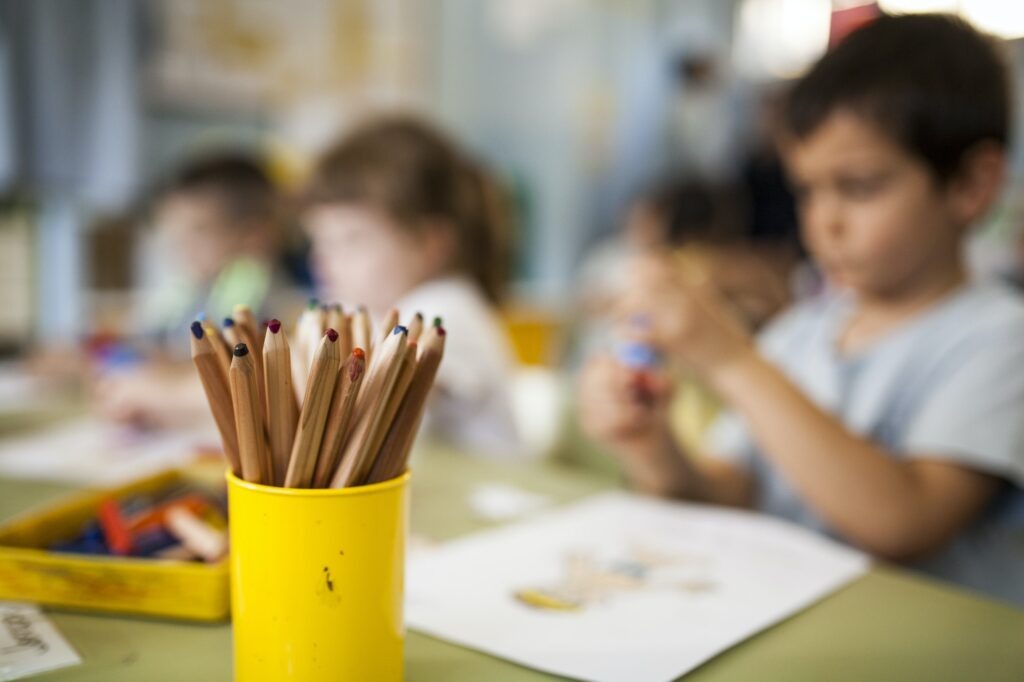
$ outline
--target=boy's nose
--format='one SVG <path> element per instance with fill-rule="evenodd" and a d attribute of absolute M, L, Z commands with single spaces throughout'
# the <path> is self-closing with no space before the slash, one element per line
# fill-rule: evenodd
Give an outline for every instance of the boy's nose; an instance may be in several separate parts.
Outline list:
<path fill-rule="evenodd" d="M 844 230 L 842 212 L 838 202 L 826 197 L 820 197 L 806 205 L 803 214 L 803 219 L 812 239 L 832 241 L 841 238 Z"/>

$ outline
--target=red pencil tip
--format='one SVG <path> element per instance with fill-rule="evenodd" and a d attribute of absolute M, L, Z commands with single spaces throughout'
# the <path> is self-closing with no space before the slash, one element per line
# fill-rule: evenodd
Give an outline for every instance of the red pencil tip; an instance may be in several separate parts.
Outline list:
<path fill-rule="evenodd" d="M 365 359 L 365 351 L 361 348 L 353 348 L 352 355 L 360 360 Z"/>
<path fill-rule="evenodd" d="M 338 332 L 332 328 L 328 328 L 325 333 L 331 342 L 335 342 L 338 337 Z"/>
<path fill-rule="evenodd" d="M 446 331 L 444 327 L 443 326 L 439 326 L 435 328 L 438 335 L 443 337 L 446 336 Z"/>
<path fill-rule="evenodd" d="M 281 323 L 278 319 L 273 319 L 268 322 L 267 326 L 271 332 L 271 333 L 276 334 L 278 333 L 281 327 Z"/>

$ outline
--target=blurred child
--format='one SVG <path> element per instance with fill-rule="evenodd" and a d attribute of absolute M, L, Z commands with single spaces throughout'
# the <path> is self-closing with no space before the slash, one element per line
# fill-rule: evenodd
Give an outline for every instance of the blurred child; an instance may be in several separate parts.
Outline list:
<path fill-rule="evenodd" d="M 718 291 L 749 332 L 756 331 L 793 300 L 791 280 L 802 260 L 795 221 L 754 220 L 756 205 L 739 186 L 683 178 L 662 183 L 636 200 L 628 214 L 623 236 L 626 248 L 607 249 L 607 255 L 590 259 L 578 282 L 586 316 L 577 333 L 584 352 L 589 355 L 596 350 L 607 350 L 610 343 L 621 348 L 623 340 L 608 332 L 614 328 L 614 310 L 628 286 L 630 270 L 646 255 L 670 252 L 672 266 L 691 281 L 704 281 Z M 720 400 L 691 372 L 679 367 L 670 378 L 674 388 L 669 414 L 673 435 L 687 448 L 697 447 L 720 410 Z M 613 466 L 604 453 L 592 453 L 575 442 L 571 440 L 557 450 L 560 458 L 598 468 Z M 602 288 L 598 261 L 607 262 L 609 271 Z M 601 291 L 600 305 L 596 305 L 594 291 Z"/>
<path fill-rule="evenodd" d="M 248 305 L 260 319 L 263 314 L 284 315 L 270 299 L 287 289 L 276 268 L 279 215 L 278 192 L 261 161 L 244 154 L 227 153 L 197 159 L 181 167 L 161 189 L 154 204 L 153 217 L 158 248 L 169 262 L 170 277 L 145 305 L 143 328 L 168 338 L 174 348 L 188 347 L 180 342 L 191 323 L 201 311 L 217 322 L 231 315 L 235 304 Z"/>
<path fill-rule="evenodd" d="M 225 153 L 196 159 L 180 167 L 160 189 L 152 206 L 157 251 L 170 275 L 152 293 L 145 295 L 137 329 L 148 344 L 125 365 L 100 367 L 102 376 L 95 389 L 96 403 L 103 414 L 118 421 L 153 427 L 182 425 L 209 418 L 199 384 L 191 367 L 182 372 L 182 364 L 188 362 L 188 325 L 202 313 L 219 326 L 238 303 L 249 306 L 260 319 L 264 313 L 285 316 L 291 300 L 289 287 L 276 268 L 279 203 L 278 192 L 261 162 L 243 153 Z"/>
<path fill-rule="evenodd" d="M 512 361 L 510 346 L 496 313 L 505 283 L 509 259 L 507 213 L 494 186 L 483 170 L 435 129 L 415 118 L 396 116 L 377 119 L 354 130 L 327 152 L 316 168 L 308 190 L 304 222 L 312 241 L 313 270 L 327 297 L 348 306 L 364 305 L 380 321 L 390 308 L 399 308 L 405 324 L 418 311 L 427 317 L 427 325 L 437 315 L 449 332 L 445 360 L 440 369 L 426 420 L 431 432 L 475 454 L 498 455 L 514 453 L 520 448 L 508 394 Z"/>
<path fill-rule="evenodd" d="M 881 557 L 908 562 L 925 571 L 1024 604 L 1024 303 L 1002 284 L 969 282 L 962 247 L 971 227 L 985 215 L 1000 190 L 1005 171 L 1009 99 L 1006 68 L 991 43 L 959 20 L 938 15 L 884 17 L 850 35 L 797 83 L 788 101 L 785 158 L 796 191 L 806 244 L 833 289 L 788 311 L 762 334 L 757 348 L 711 287 L 686 282 L 666 263 L 652 262 L 638 276 L 628 311 L 651 319 L 645 339 L 705 379 L 735 412 L 718 421 L 708 441 L 708 457 L 686 458 L 665 427 L 668 387 L 651 381 L 649 399 L 640 401 L 630 389 L 631 373 L 609 358 L 595 358 L 581 381 L 581 416 L 586 432 L 618 453 L 636 487 L 655 494 L 756 508 L 832 534 Z"/>

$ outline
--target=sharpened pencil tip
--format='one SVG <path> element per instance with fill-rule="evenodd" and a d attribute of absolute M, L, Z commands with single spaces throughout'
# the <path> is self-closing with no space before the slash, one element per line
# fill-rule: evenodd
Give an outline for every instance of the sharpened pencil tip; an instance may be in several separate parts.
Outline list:
<path fill-rule="evenodd" d="M 201 311 L 196 315 L 196 320 L 200 322 L 205 322 L 207 318 L 207 316 L 205 312 Z"/>
<path fill-rule="evenodd" d="M 246 344 L 240 343 L 234 347 L 233 354 L 236 357 L 243 357 L 249 353 L 249 350 Z"/>
<path fill-rule="evenodd" d="M 325 332 L 325 334 L 332 343 L 337 341 L 338 336 L 338 332 L 332 328 L 328 328 Z"/>
<path fill-rule="evenodd" d="M 425 318 L 421 312 L 417 311 L 414 316 L 417 320 L 421 321 Z"/>
<path fill-rule="evenodd" d="M 443 337 L 446 336 L 446 329 L 442 326 L 437 326 L 436 328 L 436 332 L 438 335 Z"/>
<path fill-rule="evenodd" d="M 267 326 L 271 332 L 271 333 L 276 334 L 278 333 L 281 327 L 281 323 L 278 319 L 273 319 L 268 322 Z"/>
<path fill-rule="evenodd" d="M 203 327 L 201 322 L 197 320 L 192 323 L 190 327 L 192 335 L 198 340 L 202 340 L 204 333 Z"/>
<path fill-rule="evenodd" d="M 397 325 L 394 329 L 392 333 L 394 335 L 402 334 L 407 335 L 409 330 L 405 326 Z"/>
<path fill-rule="evenodd" d="M 235 323 L 233 319 L 229 317 L 223 319 L 223 326 L 226 327 L 232 327 L 236 324 Z"/>
<path fill-rule="evenodd" d="M 353 348 L 352 355 L 359 359 L 365 359 L 365 351 L 361 348 Z"/>
<path fill-rule="evenodd" d="M 307 305 L 307 309 L 312 311 L 317 309 L 319 305 L 319 300 L 316 298 L 310 298 Z"/>
<path fill-rule="evenodd" d="M 442 325 L 442 318 L 440 317 L 435 317 L 433 320 L 432 326 L 437 327 L 441 327 Z"/>

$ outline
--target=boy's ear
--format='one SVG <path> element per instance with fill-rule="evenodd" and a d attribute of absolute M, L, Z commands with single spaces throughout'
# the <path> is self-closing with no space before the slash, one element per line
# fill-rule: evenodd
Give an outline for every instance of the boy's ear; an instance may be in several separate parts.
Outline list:
<path fill-rule="evenodd" d="M 947 193 L 950 208 L 957 222 L 964 225 L 971 225 L 984 217 L 1001 192 L 1004 183 L 1006 170 L 1006 153 L 1004 147 L 993 141 L 980 143 L 966 153 L 958 173 L 949 181 Z"/>

